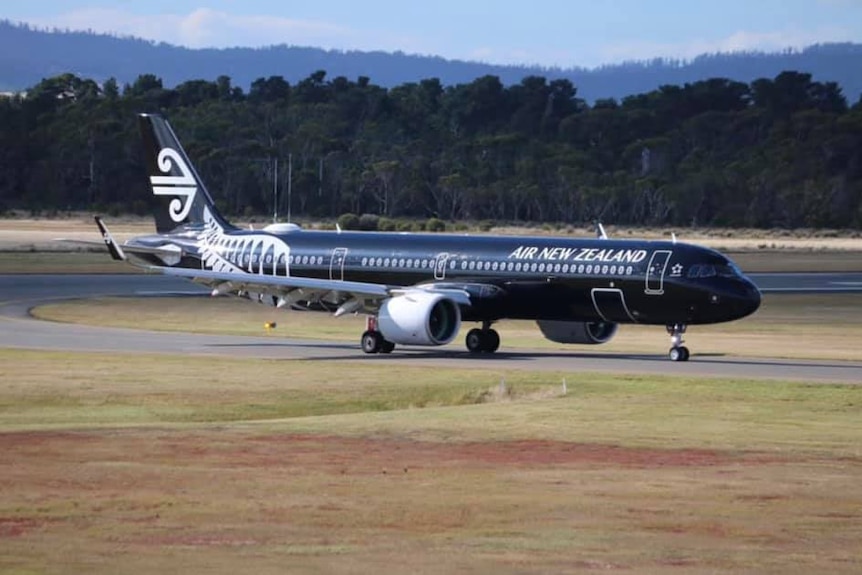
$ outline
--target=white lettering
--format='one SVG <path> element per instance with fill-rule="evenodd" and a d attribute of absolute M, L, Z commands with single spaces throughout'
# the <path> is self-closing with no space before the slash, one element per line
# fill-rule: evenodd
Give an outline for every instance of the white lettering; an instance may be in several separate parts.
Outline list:
<path fill-rule="evenodd" d="M 536 247 L 519 246 L 516 250 L 509 254 L 508 258 L 517 259 L 533 259 L 539 249 Z"/>
<path fill-rule="evenodd" d="M 575 261 L 592 261 L 592 255 L 598 250 L 590 248 L 582 248 L 578 254 L 575 258 Z"/>
<path fill-rule="evenodd" d="M 623 263 L 637 263 L 646 259 L 649 253 L 645 250 L 629 249 L 624 250 L 609 248 L 581 248 L 547 247 L 540 248 L 533 246 L 520 246 L 508 255 L 509 259 L 523 260 L 528 259 L 586 262 L 597 262 L 608 263 L 612 262 Z"/>

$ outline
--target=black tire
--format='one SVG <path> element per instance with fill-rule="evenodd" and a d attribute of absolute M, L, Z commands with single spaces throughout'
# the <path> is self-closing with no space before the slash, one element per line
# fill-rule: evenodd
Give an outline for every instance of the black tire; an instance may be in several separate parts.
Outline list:
<path fill-rule="evenodd" d="M 380 348 L 379 353 L 384 354 L 390 354 L 395 348 L 396 344 L 387 340 L 383 340 Z"/>
<path fill-rule="evenodd" d="M 485 340 L 484 333 L 481 329 L 475 328 L 469 331 L 466 336 L 465 341 L 467 348 L 470 353 L 479 353 L 484 350 Z"/>
<path fill-rule="evenodd" d="M 484 340 L 483 351 L 487 353 L 492 353 L 496 352 L 499 348 L 500 344 L 500 337 L 496 330 L 490 329 L 484 332 Z"/>
<path fill-rule="evenodd" d="M 672 347 L 669 352 L 669 358 L 671 361 L 684 362 L 688 361 L 690 356 L 690 352 L 688 348 L 684 346 L 680 346 L 678 347 Z"/>
<path fill-rule="evenodd" d="M 361 346 L 364 353 L 371 354 L 379 353 L 382 347 L 384 339 L 378 332 L 372 331 L 365 331 L 361 337 Z"/>

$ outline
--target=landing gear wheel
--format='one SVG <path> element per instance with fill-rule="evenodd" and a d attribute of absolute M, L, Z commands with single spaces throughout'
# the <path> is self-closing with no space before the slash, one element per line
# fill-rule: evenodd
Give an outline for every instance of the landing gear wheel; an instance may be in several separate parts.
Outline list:
<path fill-rule="evenodd" d="M 364 353 L 371 354 L 379 353 L 381 350 L 385 341 L 381 334 L 378 332 L 369 330 L 364 332 L 361 337 L 361 346 Z"/>
<path fill-rule="evenodd" d="M 669 359 L 672 361 L 677 361 L 684 362 L 689 360 L 690 354 L 689 349 L 683 345 L 678 347 L 672 347 L 669 352 Z"/>
<path fill-rule="evenodd" d="M 494 329 L 484 329 L 474 328 L 469 331 L 466 337 L 465 342 L 468 350 L 472 353 L 493 353 L 499 348 L 500 342 L 500 336 Z"/>
<path fill-rule="evenodd" d="M 391 342 L 387 340 L 383 340 L 380 348 L 379 353 L 384 354 L 390 354 L 395 348 L 395 343 Z"/>
<path fill-rule="evenodd" d="M 485 340 L 484 333 L 481 329 L 475 328 L 468 332 L 465 339 L 466 347 L 470 353 L 479 353 L 483 351 Z"/>
<path fill-rule="evenodd" d="M 688 348 L 683 345 L 683 335 L 685 334 L 687 327 L 685 324 L 670 324 L 666 326 L 667 332 L 671 337 L 671 347 L 669 351 L 669 359 L 676 362 L 681 361 L 683 362 L 688 361 L 690 354 Z"/>
<path fill-rule="evenodd" d="M 485 338 L 483 351 L 487 353 L 493 353 L 497 351 L 500 345 L 500 338 L 499 333 L 492 329 L 490 329 L 485 332 Z"/>

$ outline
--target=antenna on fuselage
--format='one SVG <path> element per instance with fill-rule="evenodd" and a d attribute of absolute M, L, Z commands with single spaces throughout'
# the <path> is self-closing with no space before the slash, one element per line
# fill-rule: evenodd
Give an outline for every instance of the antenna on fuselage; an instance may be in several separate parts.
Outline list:
<path fill-rule="evenodd" d="M 597 221 L 596 224 L 596 234 L 599 239 L 603 239 L 604 240 L 608 239 L 608 237 L 602 223 Z"/>
<path fill-rule="evenodd" d="M 674 244 L 678 243 L 677 242 L 677 237 L 675 233 L 676 232 L 671 232 L 672 242 Z"/>

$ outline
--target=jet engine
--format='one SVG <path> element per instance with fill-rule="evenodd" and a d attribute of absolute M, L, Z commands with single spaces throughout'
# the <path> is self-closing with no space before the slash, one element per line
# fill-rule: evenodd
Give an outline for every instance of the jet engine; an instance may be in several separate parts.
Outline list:
<path fill-rule="evenodd" d="M 615 335 L 619 325 L 611 322 L 575 322 L 551 320 L 538 320 L 537 323 L 543 335 L 547 339 L 558 343 L 569 344 L 601 344 L 606 343 Z"/>
<path fill-rule="evenodd" d="M 457 334 L 461 323 L 460 309 L 456 303 L 442 294 L 416 291 L 385 300 L 380 308 L 378 318 L 378 329 L 385 339 L 394 343 L 433 346 L 444 345 L 452 341 Z"/>

